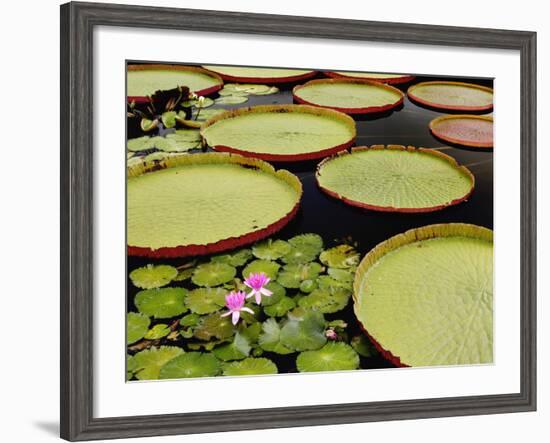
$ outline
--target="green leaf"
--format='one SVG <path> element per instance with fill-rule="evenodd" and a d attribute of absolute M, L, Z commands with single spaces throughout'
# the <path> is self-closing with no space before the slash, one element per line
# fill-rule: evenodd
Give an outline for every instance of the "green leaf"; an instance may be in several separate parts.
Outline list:
<path fill-rule="evenodd" d="M 220 310 L 225 304 L 225 298 L 227 291 L 221 288 L 197 288 L 188 293 L 185 299 L 186 306 L 193 312 L 199 314 L 208 314 Z"/>
<path fill-rule="evenodd" d="M 172 139 L 164 137 L 156 136 L 157 137 L 152 137 L 150 142 L 152 146 L 161 151 L 168 152 L 178 152 L 179 150 L 176 142 Z"/>
<path fill-rule="evenodd" d="M 354 267 L 359 263 L 360 256 L 358 252 L 350 245 L 343 244 L 326 250 L 321 253 L 319 258 L 322 263 L 332 268 L 344 269 Z"/>
<path fill-rule="evenodd" d="M 249 341 L 245 336 L 237 332 L 232 342 L 220 346 L 213 349 L 212 351 L 217 358 L 223 361 L 240 360 L 245 358 L 249 355 L 251 348 Z"/>
<path fill-rule="evenodd" d="M 360 355 L 368 358 L 376 356 L 378 352 L 375 347 L 368 338 L 362 335 L 358 335 L 353 337 L 350 343 L 356 352 Z"/>
<path fill-rule="evenodd" d="M 135 269 L 129 275 L 132 282 L 136 287 L 143 289 L 149 289 L 158 288 L 166 285 L 172 281 L 177 276 L 178 272 L 176 268 L 168 265 L 159 265 L 155 266 L 150 264 L 147 266 Z"/>
<path fill-rule="evenodd" d="M 159 372 L 161 367 L 168 362 L 184 352 L 181 348 L 169 346 L 162 346 L 158 348 L 152 348 L 136 353 L 133 357 L 133 364 L 135 375 L 139 380 L 154 380 L 159 378 Z"/>
<path fill-rule="evenodd" d="M 317 284 L 315 280 L 311 280 L 307 279 L 309 280 L 305 280 L 300 283 L 300 291 L 303 293 L 309 293 L 313 291 L 313 290 L 317 288 Z"/>
<path fill-rule="evenodd" d="M 280 266 L 279 264 L 273 261 L 267 260 L 259 260 L 259 259 L 251 262 L 245 267 L 242 273 L 243 279 L 246 279 L 252 273 L 259 273 L 263 272 L 268 277 L 272 280 L 275 280 Z"/>
<path fill-rule="evenodd" d="M 236 270 L 233 266 L 223 263 L 213 262 L 199 265 L 195 270 L 192 277 L 192 282 L 199 286 L 206 286 L 211 287 L 220 285 L 233 279 L 236 274 Z"/>
<path fill-rule="evenodd" d="M 289 264 L 306 263 L 315 260 L 323 248 L 323 239 L 317 234 L 308 233 L 304 234 L 298 235 L 288 240 L 288 242 L 291 246 L 291 251 L 281 258 L 285 263 Z"/>
<path fill-rule="evenodd" d="M 327 272 L 330 277 L 335 280 L 345 283 L 350 283 L 353 281 L 354 277 L 355 268 L 352 268 L 354 272 L 351 272 L 351 269 L 347 269 L 329 268 Z"/>
<path fill-rule="evenodd" d="M 325 314 L 337 312 L 345 308 L 348 303 L 351 293 L 344 289 L 336 289 L 332 290 L 326 289 L 316 289 L 309 295 L 300 299 L 298 305 L 304 308 L 316 310 Z"/>
<path fill-rule="evenodd" d="M 249 249 L 242 249 L 238 251 L 231 254 L 226 254 L 213 256 L 211 259 L 212 262 L 219 262 L 228 264 L 232 266 L 237 267 L 245 265 L 252 257 L 252 251 Z"/>
<path fill-rule="evenodd" d="M 181 318 L 179 322 L 181 326 L 186 327 L 191 327 L 195 326 L 200 322 L 201 316 L 195 313 L 190 313 Z"/>
<path fill-rule="evenodd" d="M 284 355 L 292 353 L 294 351 L 281 344 L 280 339 L 280 335 L 281 329 L 279 325 L 275 319 L 271 318 L 262 323 L 262 332 L 260 336 L 258 341 L 261 348 L 266 351 Z"/>
<path fill-rule="evenodd" d="M 240 334 L 247 339 L 250 344 L 253 344 L 258 342 L 259 337 L 262 330 L 262 324 L 259 322 L 255 322 L 250 325 L 246 327 L 241 329 Z"/>
<path fill-rule="evenodd" d="M 303 280 L 314 280 L 322 270 L 322 266 L 316 262 L 310 262 L 312 263 L 300 264 L 289 264 L 285 265 L 278 275 L 277 280 L 281 285 L 287 288 L 299 288 Z"/>
<path fill-rule="evenodd" d="M 291 247 L 289 243 L 283 240 L 275 240 L 269 239 L 262 242 L 255 244 L 252 248 L 252 252 L 254 256 L 260 259 L 271 260 L 276 260 L 289 253 L 291 249 Z"/>
<path fill-rule="evenodd" d="M 158 119 L 152 120 L 143 117 L 140 123 L 140 126 L 143 131 L 146 132 L 150 131 L 158 127 L 158 123 L 159 123 Z"/>
<path fill-rule="evenodd" d="M 194 268 L 191 267 L 186 269 L 180 270 L 178 274 L 173 280 L 174 281 L 178 282 L 187 280 L 188 279 L 191 277 L 194 271 Z"/>
<path fill-rule="evenodd" d="M 200 148 L 201 139 L 200 136 L 200 131 L 197 129 L 181 129 L 177 130 L 173 133 L 166 135 L 166 139 L 173 143 L 170 146 L 171 152 L 185 152 L 194 149 Z"/>
<path fill-rule="evenodd" d="M 223 367 L 223 375 L 228 376 L 255 375 L 262 375 L 277 374 L 278 370 L 275 364 L 270 360 L 266 358 L 254 358 L 250 357 L 243 360 L 225 364 Z"/>
<path fill-rule="evenodd" d="M 232 336 L 235 332 L 234 326 L 231 322 L 230 317 L 221 317 L 220 313 L 213 313 L 213 314 L 203 317 L 198 325 L 194 328 L 194 336 L 199 339 L 207 342 L 213 338 L 222 339 L 226 339 Z"/>
<path fill-rule="evenodd" d="M 320 312 L 314 311 L 306 311 L 301 318 L 295 319 L 289 319 L 287 323 L 282 328 L 280 334 L 280 340 L 283 345 L 291 349 L 298 351 L 313 350 L 318 349 L 326 343 L 326 338 L 324 333 L 325 325 L 324 317 Z"/>
<path fill-rule="evenodd" d="M 136 342 L 144 337 L 149 327 L 150 323 L 150 319 L 146 316 L 142 314 L 133 312 L 129 312 L 127 315 L 127 344 L 129 345 Z"/>
<path fill-rule="evenodd" d="M 165 324 L 158 324 L 153 326 L 150 330 L 148 330 L 144 337 L 145 338 L 149 340 L 155 340 L 160 339 L 168 335 L 171 331 L 169 326 Z"/>
<path fill-rule="evenodd" d="M 240 104 L 244 103 L 249 100 L 246 96 L 230 95 L 226 95 L 228 96 L 223 96 L 219 98 L 215 99 L 215 104 L 220 105 L 229 105 Z"/>
<path fill-rule="evenodd" d="M 321 348 L 317 350 L 312 350 L 300 353 L 297 358 L 297 367 L 300 372 L 338 371 L 347 370 L 356 370 L 359 366 L 359 357 L 352 347 L 342 342 L 329 342 Z"/>
<path fill-rule="evenodd" d="M 181 314 L 187 311 L 184 301 L 187 291 L 185 288 L 170 288 L 149 289 L 140 291 L 136 294 L 134 302 L 139 311 L 143 314 L 157 318 L 170 318 Z"/>
<path fill-rule="evenodd" d="M 352 282 L 347 282 L 335 280 L 335 279 L 327 275 L 322 275 L 317 278 L 317 284 L 320 289 L 327 289 L 331 290 L 340 289 L 344 289 L 350 291 L 352 290 Z"/>
<path fill-rule="evenodd" d="M 177 113 L 174 111 L 167 111 L 169 112 L 164 112 L 161 117 L 162 122 L 165 128 L 172 128 L 176 126 L 176 119 Z"/>
<path fill-rule="evenodd" d="M 151 148 L 150 143 L 151 138 L 148 136 L 143 136 L 136 138 L 127 140 L 127 147 L 128 151 L 136 152 L 143 151 L 147 150 Z"/>
<path fill-rule="evenodd" d="M 127 381 L 131 379 L 134 375 L 136 368 L 135 360 L 134 360 L 133 356 L 129 355 L 127 355 L 126 372 L 126 379 Z"/>
<path fill-rule="evenodd" d="M 205 121 L 221 113 L 226 112 L 224 109 L 202 109 L 198 115 L 195 112 L 195 117 L 197 121 Z"/>
<path fill-rule="evenodd" d="M 264 307 L 273 305 L 280 301 L 286 294 L 286 289 L 278 283 L 271 280 L 265 287 L 272 292 L 271 296 L 267 296 L 262 297 L 261 305 Z"/>
<path fill-rule="evenodd" d="M 264 309 L 265 314 L 271 317 L 281 317 L 285 315 L 288 311 L 296 307 L 295 301 L 291 297 L 284 296 L 276 303 L 266 307 Z"/>
<path fill-rule="evenodd" d="M 159 379 L 165 379 L 188 378 L 201 377 L 210 377 L 218 375 L 221 371 L 221 367 L 219 362 L 215 356 L 209 353 L 190 352 L 181 355 L 173 359 L 164 365 L 160 370 Z"/>

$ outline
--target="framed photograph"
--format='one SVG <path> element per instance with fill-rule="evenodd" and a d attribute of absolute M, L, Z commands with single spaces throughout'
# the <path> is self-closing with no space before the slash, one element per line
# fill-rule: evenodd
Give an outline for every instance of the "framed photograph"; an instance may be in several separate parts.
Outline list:
<path fill-rule="evenodd" d="M 61 7 L 61 340 L 61 437 L 71 441 L 528 411 L 536 409 L 536 178 L 536 34 L 529 32 L 69 2 Z"/>

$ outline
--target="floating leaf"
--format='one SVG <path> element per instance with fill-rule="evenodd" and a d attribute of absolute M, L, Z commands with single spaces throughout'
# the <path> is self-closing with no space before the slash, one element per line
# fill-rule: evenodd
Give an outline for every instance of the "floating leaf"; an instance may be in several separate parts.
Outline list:
<path fill-rule="evenodd" d="M 265 314 L 271 317 L 281 317 L 285 315 L 288 311 L 296 307 L 295 301 L 291 297 L 284 296 L 277 302 L 269 306 L 266 306 L 264 309 Z"/>
<path fill-rule="evenodd" d="M 214 338 L 222 340 L 230 337 L 236 332 L 231 322 L 230 317 L 221 317 L 220 313 L 214 313 L 202 318 L 200 322 L 194 329 L 194 336 L 199 339 L 204 341 L 208 341 Z"/>
<path fill-rule="evenodd" d="M 173 359 L 167 363 L 160 369 L 159 378 L 164 379 L 188 378 L 199 377 L 209 377 L 218 375 L 221 370 L 220 363 L 214 355 L 208 353 L 190 352 L 181 355 Z"/>
<path fill-rule="evenodd" d="M 255 302 L 249 302 L 245 304 L 245 308 L 246 307 L 250 309 L 255 313 L 253 314 L 252 314 L 248 312 L 241 312 L 241 318 L 247 323 L 254 323 L 258 321 L 258 317 L 261 311 L 261 309 L 259 305 L 255 304 Z"/>
<path fill-rule="evenodd" d="M 129 355 L 127 355 L 127 359 L 126 368 L 127 374 L 126 379 L 127 381 L 131 379 L 134 375 L 136 368 L 135 360 L 134 360 L 133 356 Z"/>
<path fill-rule="evenodd" d="M 288 242 L 292 247 L 289 253 L 282 257 L 282 259 L 285 263 L 292 264 L 306 263 L 315 260 L 323 248 L 323 240 L 318 234 L 307 233 L 309 234 L 302 234 L 289 239 Z"/>
<path fill-rule="evenodd" d="M 127 345 L 134 343 L 143 338 L 147 331 L 149 327 L 150 323 L 150 319 L 146 316 L 142 314 L 133 312 L 129 312 L 127 315 Z"/>
<path fill-rule="evenodd" d="M 167 153 L 159 151 L 146 155 L 143 159 L 143 161 L 151 163 L 156 161 L 160 161 L 165 159 L 168 155 Z"/>
<path fill-rule="evenodd" d="M 200 134 L 198 129 L 181 129 L 174 132 L 175 133 L 167 134 L 165 138 L 171 143 L 165 147 L 165 151 L 176 152 L 185 152 L 194 149 L 200 148 L 201 141 Z"/>
<path fill-rule="evenodd" d="M 313 290 L 317 288 L 317 284 L 315 280 L 311 280 L 307 279 L 309 280 L 305 280 L 300 283 L 300 291 L 304 293 L 309 293 L 313 291 Z"/>
<path fill-rule="evenodd" d="M 325 289 L 315 289 L 311 294 L 300 299 L 298 305 L 304 308 L 316 310 L 325 314 L 337 312 L 345 308 L 348 303 L 351 293 L 344 289 L 337 289 L 333 290 Z"/>
<path fill-rule="evenodd" d="M 352 347 L 342 342 L 329 342 L 321 348 L 317 350 L 312 350 L 300 353 L 297 358 L 297 367 L 300 372 L 338 371 L 347 370 L 353 370 L 359 368 L 359 357 Z"/>
<path fill-rule="evenodd" d="M 262 375 L 277 374 L 278 370 L 275 364 L 270 360 L 266 358 L 251 358 L 253 357 L 223 365 L 223 375 L 228 376 L 253 375 Z"/>
<path fill-rule="evenodd" d="M 299 288 L 303 280 L 312 280 L 316 278 L 322 270 L 322 266 L 316 262 L 311 262 L 304 264 L 289 264 L 285 265 L 278 275 L 277 280 L 278 283 L 287 288 Z"/>
<path fill-rule="evenodd" d="M 298 351 L 313 350 L 318 349 L 326 343 L 326 338 L 324 333 L 325 327 L 325 323 L 323 315 L 319 312 L 315 311 L 306 311 L 301 318 L 295 319 L 289 319 L 287 323 L 282 327 L 280 334 L 280 340 L 283 345 L 291 349 Z"/>
<path fill-rule="evenodd" d="M 317 278 L 317 284 L 320 289 L 345 289 L 351 292 L 352 285 L 352 281 L 345 282 L 337 280 L 327 275 L 322 275 Z"/>
<path fill-rule="evenodd" d="M 181 318 L 179 322 L 181 326 L 186 327 L 191 327 L 195 326 L 200 322 L 201 316 L 195 313 L 190 313 Z"/>
<path fill-rule="evenodd" d="M 198 288 L 190 291 L 186 296 L 185 301 L 186 306 L 193 312 L 199 314 L 208 314 L 220 310 L 225 304 L 225 298 L 227 291 L 221 288 Z"/>
<path fill-rule="evenodd" d="M 181 103 L 182 107 L 190 107 L 194 106 L 197 107 L 199 103 L 199 99 L 191 99 L 193 100 L 188 100 Z M 201 106 L 201 108 L 207 108 L 213 105 L 215 101 L 208 97 L 203 97 L 203 102 Z M 220 91 L 217 92 L 221 92 L 221 89 Z"/>
<path fill-rule="evenodd" d="M 273 86 L 272 87 L 267 90 L 268 91 L 259 92 L 255 92 L 254 95 L 259 95 L 261 96 L 266 95 L 270 95 L 275 94 L 279 92 L 279 90 L 277 87 Z"/>
<path fill-rule="evenodd" d="M 166 265 L 156 265 L 156 266 L 149 264 L 147 266 L 135 269 L 129 275 L 132 282 L 136 287 L 143 289 L 149 289 L 158 288 L 166 285 L 176 277 L 178 273 L 177 269 L 172 266 Z"/>
<path fill-rule="evenodd" d="M 379 353 L 378 352 L 375 347 L 366 336 L 362 335 L 358 335 L 353 337 L 350 343 L 356 352 L 360 355 L 367 358 L 375 356 Z"/>
<path fill-rule="evenodd" d="M 220 262 L 228 264 L 235 267 L 242 266 L 246 264 L 252 257 L 252 251 L 249 249 L 242 249 L 238 251 L 230 254 L 225 254 L 213 256 L 211 259 L 214 262 Z"/>
<path fill-rule="evenodd" d="M 150 141 L 151 137 L 147 136 L 143 136 L 138 138 L 130 139 L 127 142 L 127 147 L 128 151 L 137 152 L 147 150 L 151 148 Z"/>
<path fill-rule="evenodd" d="M 194 268 L 190 267 L 185 269 L 180 270 L 178 274 L 173 280 L 178 282 L 187 280 L 191 277 L 194 271 Z"/>
<path fill-rule="evenodd" d="M 218 94 L 221 96 L 240 96 L 244 97 L 248 96 L 248 93 L 244 91 L 238 91 L 233 89 L 223 88 L 222 90 L 218 91 Z"/>
<path fill-rule="evenodd" d="M 240 331 L 240 334 L 247 339 L 250 344 L 258 343 L 257 342 L 259 338 L 259 337 L 262 330 L 262 325 L 260 322 L 256 322 L 244 328 Z"/>
<path fill-rule="evenodd" d="M 294 351 L 281 344 L 280 339 L 280 335 L 281 329 L 279 325 L 275 319 L 271 318 L 262 323 L 262 332 L 258 340 L 260 347 L 266 351 L 284 355 L 292 353 Z"/>
<path fill-rule="evenodd" d="M 167 111 L 169 112 L 164 112 L 161 117 L 161 120 L 165 128 L 172 128 L 176 126 L 176 117 L 177 113 L 174 111 Z"/>
<path fill-rule="evenodd" d="M 184 301 L 187 291 L 185 288 L 161 288 L 157 289 L 151 289 L 139 291 L 136 295 L 134 302 L 139 311 L 143 314 L 157 318 L 170 318 L 181 314 L 187 310 Z"/>
<path fill-rule="evenodd" d="M 290 252 L 291 248 L 290 244 L 283 240 L 275 240 L 269 239 L 262 242 L 255 244 L 252 248 L 252 252 L 254 256 L 260 259 L 271 260 L 276 260 L 280 258 Z"/>
<path fill-rule="evenodd" d="M 262 297 L 261 304 L 264 307 L 273 305 L 280 301 L 286 294 L 286 289 L 278 283 L 271 280 L 265 287 L 272 292 L 272 295 L 267 297 Z"/>
<path fill-rule="evenodd" d="M 345 269 L 356 266 L 359 262 L 360 257 L 358 252 L 350 245 L 343 244 L 326 250 L 321 253 L 319 258 L 322 263 L 333 268 Z"/>
<path fill-rule="evenodd" d="M 224 112 L 227 112 L 223 109 L 202 109 L 195 117 L 197 121 L 205 121 L 215 116 Z"/>
<path fill-rule="evenodd" d="M 169 326 L 165 324 L 158 324 L 153 326 L 150 330 L 148 330 L 144 337 L 146 339 L 151 340 L 155 340 L 160 339 L 168 335 L 171 331 Z"/>
<path fill-rule="evenodd" d="M 208 287 L 216 286 L 228 282 L 234 278 L 236 274 L 236 270 L 233 266 L 223 263 L 213 262 L 199 265 L 195 270 L 192 277 L 192 282 L 199 286 L 210 286 Z"/>
<path fill-rule="evenodd" d="M 181 348 L 169 346 L 162 346 L 158 348 L 155 347 L 141 351 L 135 354 L 133 358 L 133 364 L 135 375 L 139 380 L 154 380 L 159 378 L 159 373 L 162 366 L 178 356 L 183 354 L 184 352 Z"/>
<path fill-rule="evenodd" d="M 159 123 L 158 119 L 152 120 L 146 118 L 142 118 L 140 124 L 141 129 L 145 132 L 148 132 L 158 127 L 158 123 Z"/>
<path fill-rule="evenodd" d="M 280 267 L 278 263 L 268 260 L 259 260 L 259 259 L 251 262 L 245 267 L 242 273 L 243 279 L 246 279 L 252 273 L 265 273 L 271 280 L 275 280 Z"/>
<path fill-rule="evenodd" d="M 348 269 L 329 268 L 327 272 L 329 276 L 335 280 L 345 283 L 350 283 L 353 281 L 354 277 L 355 267 Z"/>
<path fill-rule="evenodd" d="M 245 96 L 233 95 L 227 95 L 216 99 L 214 104 L 221 105 L 232 105 L 245 103 L 249 99 Z"/>
<path fill-rule="evenodd" d="M 245 358 L 249 355 L 251 348 L 249 341 L 245 336 L 237 332 L 232 342 L 220 346 L 213 349 L 212 351 L 217 358 L 223 361 L 240 360 Z"/>
<path fill-rule="evenodd" d="M 255 94 L 262 93 L 270 90 L 270 86 L 258 84 L 238 84 L 234 87 L 236 91 L 243 91 L 250 94 Z"/>

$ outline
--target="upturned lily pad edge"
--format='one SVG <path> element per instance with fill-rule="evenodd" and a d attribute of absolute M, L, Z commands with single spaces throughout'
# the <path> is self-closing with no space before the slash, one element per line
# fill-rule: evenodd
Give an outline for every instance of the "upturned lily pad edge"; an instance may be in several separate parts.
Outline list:
<path fill-rule="evenodd" d="M 358 299 L 362 283 L 362 278 L 368 271 L 374 265 L 385 255 L 403 246 L 420 241 L 436 238 L 460 236 L 467 237 L 493 242 L 493 230 L 478 225 L 463 223 L 440 223 L 411 229 L 400 234 L 398 234 L 380 243 L 370 250 L 361 261 L 357 268 L 353 284 L 353 291 L 352 296 L 354 313 L 361 329 L 382 356 L 393 364 L 398 367 L 411 367 L 410 365 L 402 361 L 400 357 L 394 354 L 388 349 L 375 337 L 370 334 L 360 318 Z"/>
<path fill-rule="evenodd" d="M 365 77 L 355 77 L 352 75 L 345 75 L 338 72 L 332 71 L 325 71 L 324 73 L 327 77 L 338 79 L 338 78 L 349 79 L 366 79 L 375 82 L 387 84 L 391 85 L 407 83 L 413 81 L 417 76 L 407 74 L 399 75 L 389 78 L 381 78 L 371 77 L 373 78 Z"/>
<path fill-rule="evenodd" d="M 493 89 L 488 87 L 471 83 L 447 81 L 429 81 L 427 82 L 421 82 L 409 87 L 407 91 L 407 95 L 412 101 L 431 108 L 455 111 L 474 112 L 485 112 L 493 109 L 493 103 L 482 106 L 467 106 L 445 105 L 420 98 L 414 94 L 414 91 L 420 87 L 432 85 L 442 85 L 440 84 L 467 87 L 474 89 L 478 89 L 493 94 Z"/>
<path fill-rule="evenodd" d="M 318 71 L 312 70 L 302 74 L 298 74 L 281 77 L 258 77 L 236 76 L 212 70 L 208 69 L 203 66 L 202 69 L 215 74 L 222 78 L 224 81 L 240 83 L 263 84 L 276 84 L 291 83 L 306 80 L 313 77 L 317 74 Z"/>
<path fill-rule="evenodd" d="M 346 151 L 340 152 L 333 156 L 323 159 L 317 166 L 315 175 L 317 185 L 324 193 L 349 205 L 365 209 L 382 212 L 411 213 L 422 213 L 438 211 L 465 201 L 470 197 L 475 188 L 475 177 L 467 167 L 460 165 L 453 157 L 436 150 L 427 148 L 401 145 L 374 145 L 370 146 L 360 146 L 352 148 L 351 151 Z M 364 202 L 353 200 L 343 196 L 332 190 L 323 186 L 320 182 L 323 166 L 332 160 L 340 156 L 347 155 L 352 155 L 355 153 L 370 150 L 393 150 L 415 152 L 421 152 L 441 158 L 466 175 L 471 181 L 471 186 L 469 191 L 464 196 L 455 199 L 447 204 L 428 207 L 411 208 L 373 205 Z"/>
<path fill-rule="evenodd" d="M 462 139 L 447 136 L 437 131 L 437 125 L 442 122 L 447 120 L 466 119 L 487 121 L 493 123 L 493 118 L 490 116 L 463 114 L 456 114 L 452 115 L 447 115 L 438 117 L 430 121 L 429 126 L 430 132 L 437 138 L 447 142 L 462 146 L 474 148 L 487 149 L 492 149 L 495 142 L 489 142 L 485 143 L 481 142 L 473 142 Z"/>

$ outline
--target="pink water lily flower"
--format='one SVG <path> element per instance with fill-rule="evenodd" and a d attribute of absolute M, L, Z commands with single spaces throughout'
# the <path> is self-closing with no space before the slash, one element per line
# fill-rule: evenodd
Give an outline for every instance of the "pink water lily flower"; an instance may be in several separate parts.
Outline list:
<path fill-rule="evenodd" d="M 225 296 L 226 303 L 226 307 L 230 310 L 229 311 L 221 315 L 221 317 L 232 316 L 232 321 L 233 325 L 236 325 L 240 318 L 241 312 L 247 312 L 254 315 L 254 311 L 249 308 L 244 306 L 246 297 L 246 293 L 242 291 L 233 291 Z"/>
<path fill-rule="evenodd" d="M 252 273 L 245 279 L 244 284 L 250 288 L 251 288 L 251 292 L 246 296 L 249 298 L 255 295 L 255 300 L 257 304 L 261 304 L 262 295 L 267 296 L 272 296 L 272 291 L 268 290 L 265 286 L 269 283 L 270 279 L 263 271 L 259 273 Z"/>

